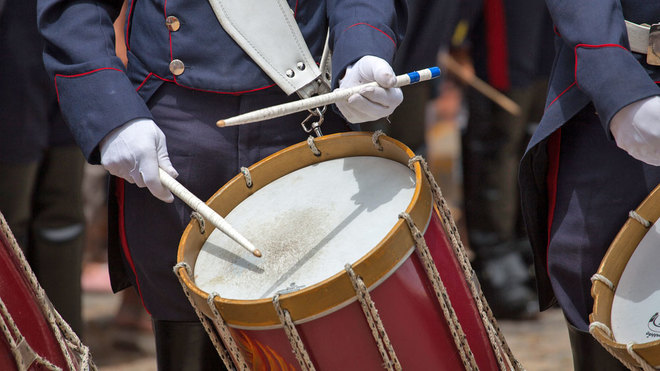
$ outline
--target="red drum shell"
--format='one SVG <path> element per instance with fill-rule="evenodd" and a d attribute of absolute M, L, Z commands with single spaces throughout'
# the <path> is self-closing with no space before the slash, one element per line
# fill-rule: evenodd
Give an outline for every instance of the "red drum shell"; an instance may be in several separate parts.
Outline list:
<path fill-rule="evenodd" d="M 414 247 L 414 241 L 406 225 L 402 221 L 375 248 L 353 265 L 355 272 L 364 279 L 394 349 L 403 369 L 425 369 L 450 370 L 464 369 L 462 360 L 433 289 Z M 339 369 L 358 370 L 381 369 L 383 362 L 367 322 L 350 283 L 344 272 L 297 292 L 281 295 L 281 306 L 290 312 L 312 361 L 318 369 L 330 370 Z M 464 275 L 447 234 L 446 228 L 433 205 L 430 187 L 418 163 L 415 167 L 417 189 L 411 205 L 407 210 L 419 228 L 424 230 L 424 237 L 479 368 L 483 370 L 500 369 L 481 315 Z M 253 369 L 299 369 L 285 333 L 278 321 L 270 299 L 248 300 L 231 300 L 216 297 L 215 304 L 239 345 L 243 356 Z M 371 135 L 366 133 L 348 133 L 328 136 L 315 140 L 323 155 L 335 158 L 354 156 L 373 156 L 384 157 L 405 164 L 415 155 L 399 142 L 387 137 L 379 138 L 385 149 L 377 150 L 371 142 Z M 259 189 L 260 171 L 266 174 L 267 182 L 310 164 L 290 165 L 302 158 L 309 149 L 297 144 L 279 152 L 251 167 L 253 186 Z M 245 181 L 238 175 L 206 202 L 223 216 L 237 204 L 255 190 L 244 191 Z M 182 236 L 177 261 L 186 263 L 194 270 L 196 258 L 209 233 L 202 235 L 196 223 L 191 222 Z M 207 294 L 196 286 L 183 267 L 177 272 L 190 292 L 196 307 L 209 317 L 213 316 L 206 304 Z M 321 162 L 322 158 L 309 161 Z M 287 169 L 272 169 L 280 166 Z"/>
<path fill-rule="evenodd" d="M 14 323 L 31 348 L 39 355 L 60 368 L 67 369 L 67 363 L 59 343 L 48 321 L 39 304 L 33 287 L 26 275 L 20 268 L 21 260 L 15 253 L 9 241 L 14 236 L 7 237 L 4 233 L 0 233 L 0 298 L 6 307 Z M 0 370 L 19 370 L 9 344 L 4 334 L 0 334 Z M 29 369 L 34 370 L 46 369 L 34 362 Z M 0 223 L 5 228 L 4 219 Z M 9 319 L 3 318 L 4 322 Z"/>
<path fill-rule="evenodd" d="M 463 370 L 463 364 L 441 309 L 418 256 L 413 252 L 385 281 L 370 291 L 390 340 L 403 369 L 416 370 L 430 369 L 439 370 Z M 306 346 L 315 365 L 321 370 L 359 370 L 382 369 L 382 360 L 364 316 L 360 305 L 357 301 L 327 315 L 295 326 Z M 440 221 L 435 212 L 424 236 L 452 301 L 452 305 L 457 315 L 479 368 L 483 370 L 495 370 L 499 368 L 476 306 Z M 298 365 L 283 329 L 256 330 L 232 329 L 235 339 L 239 339 L 244 353 L 254 369 L 297 369 Z M 275 363 L 282 368 L 272 368 Z"/>

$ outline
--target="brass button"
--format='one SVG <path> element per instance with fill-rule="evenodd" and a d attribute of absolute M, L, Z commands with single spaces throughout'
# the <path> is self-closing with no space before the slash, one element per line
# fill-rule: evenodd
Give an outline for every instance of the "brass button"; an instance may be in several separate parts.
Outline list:
<path fill-rule="evenodd" d="M 169 65 L 169 69 L 173 75 L 179 76 L 180 75 L 184 72 L 185 68 L 185 67 L 184 63 L 180 60 L 179 59 L 175 59 L 171 61 Z"/>
<path fill-rule="evenodd" d="M 169 31 L 178 31 L 180 27 L 180 22 L 178 18 L 174 16 L 168 16 L 166 19 L 165 24 Z"/>

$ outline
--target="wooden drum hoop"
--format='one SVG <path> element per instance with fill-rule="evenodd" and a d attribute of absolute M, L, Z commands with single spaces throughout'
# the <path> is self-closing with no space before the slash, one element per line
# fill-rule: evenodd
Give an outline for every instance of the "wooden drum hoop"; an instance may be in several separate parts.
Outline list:
<path fill-rule="evenodd" d="M 637 247 L 652 226 L 660 216 L 660 186 L 657 186 L 647 197 L 634 212 L 631 212 L 628 219 L 614 239 L 606 253 L 597 272 L 592 279 L 592 285 L 591 294 L 594 300 L 593 312 L 590 316 L 590 332 L 610 353 L 631 369 L 642 367 L 645 371 L 660 367 L 660 340 L 636 344 L 624 344 L 616 341 L 612 333 L 612 310 L 615 293 L 623 273 Z"/>
<path fill-rule="evenodd" d="M 474 320 L 483 328 L 478 336 L 474 329 L 464 334 L 460 324 L 452 331 L 457 347 L 456 354 L 461 351 L 464 367 L 471 370 L 476 364 L 466 339 L 472 337 L 481 337 L 478 357 L 488 368 L 521 369 L 507 345 L 477 284 L 472 281 L 474 277 L 456 231 L 448 208 L 439 205 L 440 193 L 424 161 L 417 161 L 414 153 L 400 142 L 377 133 L 351 132 L 325 136 L 293 145 L 251 166 L 248 171 L 236 176 L 221 188 L 207 201 L 207 205 L 224 217 L 251 195 L 283 176 L 312 165 L 331 160 L 362 156 L 386 159 L 402 164 L 413 169 L 415 185 L 411 201 L 394 226 L 380 242 L 354 263 L 348 264 L 346 269 L 317 283 L 293 292 L 279 294 L 272 298 L 245 300 L 228 299 L 204 291 L 197 286 L 192 276 L 197 258 L 211 231 L 201 231 L 200 220 L 192 221 L 183 232 L 179 246 L 175 271 L 188 297 L 218 349 L 220 340 L 212 334 L 210 319 L 225 344 L 218 352 L 225 362 L 231 357 L 235 367 L 248 368 L 240 359 L 239 348 L 231 338 L 229 327 L 240 330 L 269 331 L 283 327 L 292 343 L 297 335 L 295 327 L 336 314 L 356 301 L 355 276 L 369 290 L 380 285 L 410 257 L 415 246 L 426 248 L 423 233 L 410 233 L 419 226 L 422 230 L 435 220 L 442 224 L 446 240 L 452 239 L 454 258 L 458 260 L 456 266 L 467 289 L 471 307 L 480 313 Z M 302 369 L 315 369 L 304 351 L 302 355 L 296 354 Z M 396 355 L 390 353 L 392 363 L 384 367 L 390 369 L 400 369 Z M 281 308 L 287 312 L 291 322 L 283 321 Z M 456 323 L 456 314 L 445 318 Z M 388 346 L 381 347 L 381 356 Z M 385 364 L 388 357 L 383 355 Z M 451 250 L 452 242 L 448 242 Z"/>

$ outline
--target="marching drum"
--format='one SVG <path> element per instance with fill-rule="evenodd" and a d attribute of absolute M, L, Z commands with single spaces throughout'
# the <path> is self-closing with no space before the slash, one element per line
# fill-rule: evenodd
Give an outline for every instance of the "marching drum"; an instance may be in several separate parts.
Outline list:
<path fill-rule="evenodd" d="M 3 331 L 0 335 L 0 370 L 79 370 L 96 369 L 89 356 L 88 348 L 81 343 L 76 335 L 66 323 L 52 307 L 27 263 L 2 214 L 0 214 L 0 293 L 0 327 Z"/>
<path fill-rule="evenodd" d="M 271 370 L 307 369 L 342 370 L 401 369 L 476 369 L 489 370 L 519 368 L 500 332 L 479 289 L 445 203 L 424 162 L 398 141 L 377 134 L 352 132 L 321 137 L 289 147 L 244 170 L 210 198 L 206 203 L 262 251 L 263 257 L 254 257 L 219 231 L 203 227 L 203 218 L 193 219 L 184 232 L 180 242 L 175 272 L 225 362 L 240 369 Z"/>
<path fill-rule="evenodd" d="M 631 369 L 642 367 L 645 371 L 660 367 L 660 268 L 660 225 L 657 221 L 660 216 L 660 186 L 654 189 L 635 211 L 631 211 L 628 219 L 611 244 L 597 272 L 592 279 L 592 296 L 594 300 L 593 312 L 590 317 L 590 332 L 607 350 Z"/>

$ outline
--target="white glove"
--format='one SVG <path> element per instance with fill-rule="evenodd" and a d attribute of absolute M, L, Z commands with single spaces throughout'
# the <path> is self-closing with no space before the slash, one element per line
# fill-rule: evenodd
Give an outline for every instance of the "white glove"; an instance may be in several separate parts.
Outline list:
<path fill-rule="evenodd" d="M 174 199 L 171 192 L 161 184 L 159 173 L 159 167 L 163 168 L 166 172 L 174 178 L 178 176 L 178 172 L 173 168 L 168 155 L 165 136 L 158 126 L 151 119 L 135 119 L 111 131 L 100 143 L 101 165 L 113 175 L 123 178 L 129 182 L 135 184 L 139 187 L 147 187 L 154 196 L 165 202 L 171 203 Z"/>
<path fill-rule="evenodd" d="M 381 86 L 378 87 L 365 88 L 357 94 L 353 94 L 346 100 L 336 102 L 336 106 L 349 122 L 356 123 L 371 121 L 390 115 L 403 100 L 403 95 L 400 88 L 392 88 L 397 81 L 393 70 L 389 63 L 382 59 L 374 56 L 364 56 L 355 63 L 347 67 L 344 77 L 339 82 L 339 89 L 347 88 L 375 81 Z"/>
<path fill-rule="evenodd" d="M 656 166 L 660 166 L 660 97 L 654 96 L 630 104 L 624 107 L 618 112 L 613 117 L 610 124 L 610 130 L 615 139 L 617 145 L 628 153 L 633 157 L 646 163 Z"/>

